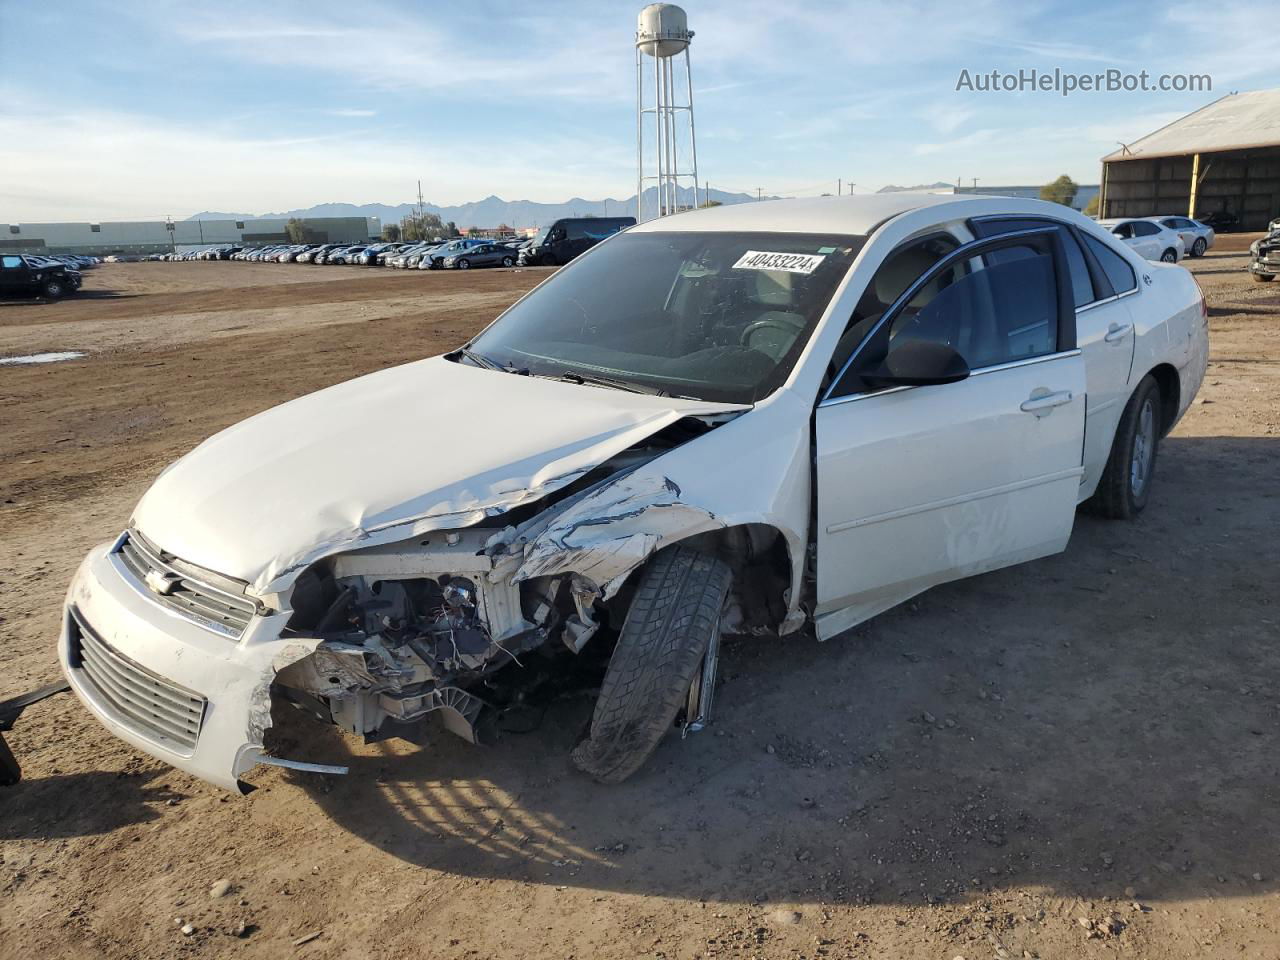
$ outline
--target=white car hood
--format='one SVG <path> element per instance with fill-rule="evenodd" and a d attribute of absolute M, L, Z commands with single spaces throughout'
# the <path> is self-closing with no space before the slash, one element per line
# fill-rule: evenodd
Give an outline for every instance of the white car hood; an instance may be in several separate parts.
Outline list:
<path fill-rule="evenodd" d="M 470 367 L 437 357 L 384 370 L 307 395 L 252 417 L 211 437 L 165 470 L 135 508 L 133 522 L 153 543 L 187 561 L 248 582 L 256 594 L 276 593 L 311 562 L 339 551 L 407 539 L 429 530 L 461 527 L 544 496 L 576 479 L 600 463 L 681 417 L 741 410 L 742 406 L 652 396 L 544 380 Z"/>

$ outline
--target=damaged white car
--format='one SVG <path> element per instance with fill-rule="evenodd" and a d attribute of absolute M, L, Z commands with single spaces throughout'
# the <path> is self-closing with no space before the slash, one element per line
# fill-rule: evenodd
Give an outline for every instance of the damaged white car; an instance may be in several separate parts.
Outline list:
<path fill-rule="evenodd" d="M 273 702 L 290 702 L 360 738 L 419 737 L 434 723 L 474 741 L 480 716 L 534 675 L 559 669 L 587 650 L 610 654 L 589 731 L 572 760 L 594 778 L 618 782 L 637 770 L 673 726 L 696 729 L 708 721 L 722 634 L 788 635 L 808 625 L 826 639 L 934 585 L 1064 550 L 1081 502 L 1110 517 L 1131 518 L 1149 501 L 1158 443 L 1192 402 L 1207 363 L 1207 315 L 1198 287 L 1183 268 L 1147 262 L 1079 213 L 1032 200 L 894 194 L 729 205 L 644 223 L 609 239 L 534 289 L 458 352 L 367 375 L 264 412 L 211 438 L 161 473 L 118 538 L 91 551 L 69 588 L 59 653 L 78 697 L 118 737 L 180 768 L 232 789 L 257 762 L 310 767 L 264 751 Z"/>

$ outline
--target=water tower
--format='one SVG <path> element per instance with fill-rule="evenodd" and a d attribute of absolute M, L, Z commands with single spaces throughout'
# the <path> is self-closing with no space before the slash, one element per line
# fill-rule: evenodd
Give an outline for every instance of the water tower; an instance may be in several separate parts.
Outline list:
<path fill-rule="evenodd" d="M 693 206 L 699 206 L 692 86 L 689 49 L 694 33 L 689 30 L 685 10 L 673 4 L 654 2 L 640 11 L 635 41 L 637 74 L 637 221 L 677 212 L 688 206 L 679 202 L 681 181 L 692 187 Z M 677 63 L 683 53 L 683 84 L 678 84 Z M 654 187 L 654 196 L 646 206 L 645 190 Z M 647 76 L 651 64 L 652 78 Z"/>

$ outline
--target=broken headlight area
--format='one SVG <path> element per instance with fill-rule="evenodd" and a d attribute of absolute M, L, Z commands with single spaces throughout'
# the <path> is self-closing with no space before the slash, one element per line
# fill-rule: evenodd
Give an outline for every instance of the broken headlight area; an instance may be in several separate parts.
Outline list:
<path fill-rule="evenodd" d="M 513 584 L 511 577 L 517 558 L 484 549 L 494 530 L 476 528 L 431 535 L 414 541 L 340 555 L 305 572 L 292 590 L 293 615 L 284 635 L 303 648 L 287 647 L 279 662 L 273 689 L 280 697 L 371 742 L 391 735 L 420 740 L 423 720 L 434 714 L 446 729 L 474 743 L 481 739 L 476 726 L 485 707 L 509 705 L 511 684 L 498 679 L 497 673 L 511 667 L 521 675 L 521 690 L 537 677 L 546 658 L 541 652 L 533 669 L 522 657 L 556 639 L 550 649 L 576 652 L 598 625 L 591 608 L 591 587 L 578 578 L 562 575 Z"/>

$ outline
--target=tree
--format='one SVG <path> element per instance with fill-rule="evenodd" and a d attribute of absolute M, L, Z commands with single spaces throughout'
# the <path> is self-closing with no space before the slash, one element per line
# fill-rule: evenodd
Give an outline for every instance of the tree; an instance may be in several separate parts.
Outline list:
<path fill-rule="evenodd" d="M 381 236 L 384 241 L 393 242 L 398 242 L 401 238 L 401 230 L 398 224 L 388 224 L 383 227 Z"/>
<path fill-rule="evenodd" d="M 446 226 L 446 235 L 450 237 L 460 237 L 460 232 L 457 227 L 455 222 L 449 221 Z"/>
<path fill-rule="evenodd" d="M 717 200 L 709 199 L 701 203 L 701 208 L 708 208 L 721 206 L 722 202 Z"/>
<path fill-rule="evenodd" d="M 286 225 L 285 232 L 291 243 L 300 244 L 306 242 L 307 229 L 303 221 L 297 218 L 291 218 Z"/>
<path fill-rule="evenodd" d="M 1052 182 L 1042 187 L 1040 191 L 1040 199 L 1068 206 L 1072 205 L 1078 191 L 1078 185 L 1066 174 L 1060 176 Z"/>
<path fill-rule="evenodd" d="M 1084 209 L 1084 215 L 1098 217 L 1100 205 L 1100 193 L 1095 193 L 1093 197 L 1089 200 Z"/>

